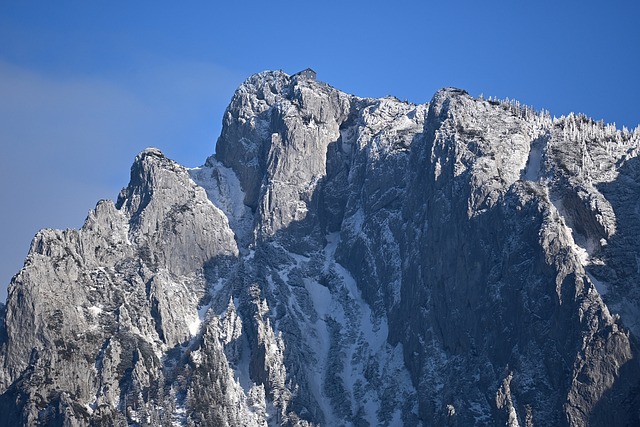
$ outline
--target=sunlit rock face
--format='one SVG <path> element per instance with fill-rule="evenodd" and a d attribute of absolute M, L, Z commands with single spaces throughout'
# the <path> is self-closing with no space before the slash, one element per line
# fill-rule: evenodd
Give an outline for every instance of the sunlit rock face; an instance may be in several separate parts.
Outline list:
<path fill-rule="evenodd" d="M 640 370 L 637 338 L 640 333 L 640 284 L 639 131 L 619 130 L 577 115 L 554 119 L 513 102 L 475 99 L 459 89 L 441 89 L 428 104 L 415 105 L 393 98 L 369 99 L 352 96 L 304 75 L 266 72 L 252 76 L 238 88 L 225 114 L 215 154 L 200 168 L 186 169 L 152 148 L 137 155 L 129 183 L 115 202 L 99 201 L 80 230 L 43 230 L 36 235 L 22 270 L 12 280 L 6 305 L 0 307 L 0 425 L 356 426 L 509 425 L 623 426 L 640 424 Z"/>

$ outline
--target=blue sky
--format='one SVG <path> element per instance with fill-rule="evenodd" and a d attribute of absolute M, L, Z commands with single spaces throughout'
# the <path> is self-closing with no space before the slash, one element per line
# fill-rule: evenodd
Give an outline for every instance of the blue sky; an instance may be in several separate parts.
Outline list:
<path fill-rule="evenodd" d="M 553 1 L 475 1 L 317 2 L 299 1 L 170 2 L 62 1 L 0 1 L 0 236 L 0 299 L 5 300 L 5 287 L 20 268 L 34 234 L 41 228 L 78 228 L 98 199 L 113 198 L 127 184 L 130 164 L 138 151 L 154 145 L 185 166 L 199 166 L 214 150 L 224 110 L 236 87 L 249 75 L 269 68 L 293 73 L 310 66 L 318 72 L 318 78 L 346 92 L 373 97 L 392 95 L 418 103 L 427 102 L 438 88 L 449 86 L 464 88 L 473 95 L 508 97 L 558 115 L 574 111 L 632 128 L 640 123 L 640 7 L 637 2 Z"/>

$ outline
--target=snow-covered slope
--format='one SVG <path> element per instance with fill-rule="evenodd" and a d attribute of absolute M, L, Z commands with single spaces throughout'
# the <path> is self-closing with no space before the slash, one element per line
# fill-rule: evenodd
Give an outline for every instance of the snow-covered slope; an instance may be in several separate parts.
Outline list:
<path fill-rule="evenodd" d="M 237 91 L 227 109 L 215 154 L 201 168 L 185 169 L 152 148 L 135 158 L 130 183 L 115 203 L 100 201 L 81 230 L 42 230 L 34 239 L 25 265 L 10 285 L 6 307 L 0 307 L 0 425 L 220 425 L 239 426 L 304 425 L 341 426 L 521 425 L 622 426 L 640 423 L 640 370 L 637 338 L 640 333 L 640 209 L 637 204 L 639 131 L 619 130 L 577 115 L 554 119 L 513 102 L 477 100 L 457 89 L 441 89 L 427 105 L 415 105 L 393 98 L 365 99 L 346 94 L 324 83 L 278 72 L 254 74 Z"/>

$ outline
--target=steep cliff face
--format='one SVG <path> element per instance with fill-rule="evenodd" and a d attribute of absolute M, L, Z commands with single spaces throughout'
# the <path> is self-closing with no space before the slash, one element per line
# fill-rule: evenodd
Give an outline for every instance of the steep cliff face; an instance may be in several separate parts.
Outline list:
<path fill-rule="evenodd" d="M 415 105 L 392 98 L 366 99 L 348 95 L 320 82 L 279 72 L 266 72 L 250 77 L 236 92 L 226 112 L 215 154 L 201 168 L 185 169 L 150 148 L 135 158 L 129 185 L 115 203 L 100 201 L 80 230 L 43 230 L 35 237 L 25 265 L 11 283 L 6 307 L 0 307 L 0 425 L 512 425 L 632 425 L 640 422 L 640 370 L 637 337 L 640 332 L 640 307 L 637 187 L 640 132 L 620 131 L 575 114 L 556 120 L 514 103 L 481 100 L 455 89 L 440 90 L 428 105 Z"/>
<path fill-rule="evenodd" d="M 458 421 L 467 426 L 478 420 L 492 419 L 512 425 L 532 423 L 559 425 L 603 425 L 632 422 L 638 417 L 638 400 L 623 410 L 616 408 L 616 398 L 637 396 L 637 348 L 634 339 L 614 320 L 585 269 L 590 265 L 583 248 L 577 245 L 578 236 L 566 225 L 571 219 L 555 200 L 559 177 L 550 152 L 568 143 L 558 138 L 557 128 L 562 125 L 511 106 L 492 106 L 456 92 L 442 91 L 433 98 L 423 140 L 412 147 L 410 188 L 403 211 L 408 223 L 402 258 L 413 260 L 403 272 L 404 279 L 398 321 L 398 340 L 409 343 L 405 355 L 418 388 L 428 394 L 422 406 L 424 417 L 442 425 L 450 412 L 444 408 L 455 407 Z M 631 370 L 630 379 L 619 370 Z M 619 395 L 607 394 L 614 386 Z M 431 385 L 435 382 L 444 386 L 441 390 Z"/>

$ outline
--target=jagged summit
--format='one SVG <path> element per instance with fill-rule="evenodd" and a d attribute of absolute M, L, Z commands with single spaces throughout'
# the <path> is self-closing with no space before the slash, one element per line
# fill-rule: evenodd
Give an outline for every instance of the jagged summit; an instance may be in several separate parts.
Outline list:
<path fill-rule="evenodd" d="M 24 267 L 11 282 L 6 307 L 0 309 L 0 425 L 170 425 L 288 426 L 513 425 L 623 426 L 640 423 L 640 371 L 638 349 L 640 298 L 638 186 L 640 131 L 619 130 L 576 114 L 556 119 L 515 102 L 478 99 L 455 87 L 439 90 L 428 104 L 415 105 L 392 98 L 359 98 L 312 79 L 268 71 L 251 76 L 237 89 L 226 111 L 215 154 L 200 168 L 186 169 L 150 147 L 135 157 L 130 180 L 116 202 L 100 201 L 80 230 L 43 230 L 35 237 Z"/>
<path fill-rule="evenodd" d="M 437 92 L 435 96 L 438 96 L 439 94 L 443 94 L 446 96 L 467 95 L 469 95 L 467 91 L 466 90 L 454 87 L 446 87 L 441 89 Z"/>
<path fill-rule="evenodd" d="M 137 157 L 137 158 L 141 158 L 147 155 L 154 155 L 160 157 L 164 157 L 164 155 L 161 151 L 161 150 L 155 147 L 147 147 L 147 148 L 141 151 Z"/>

